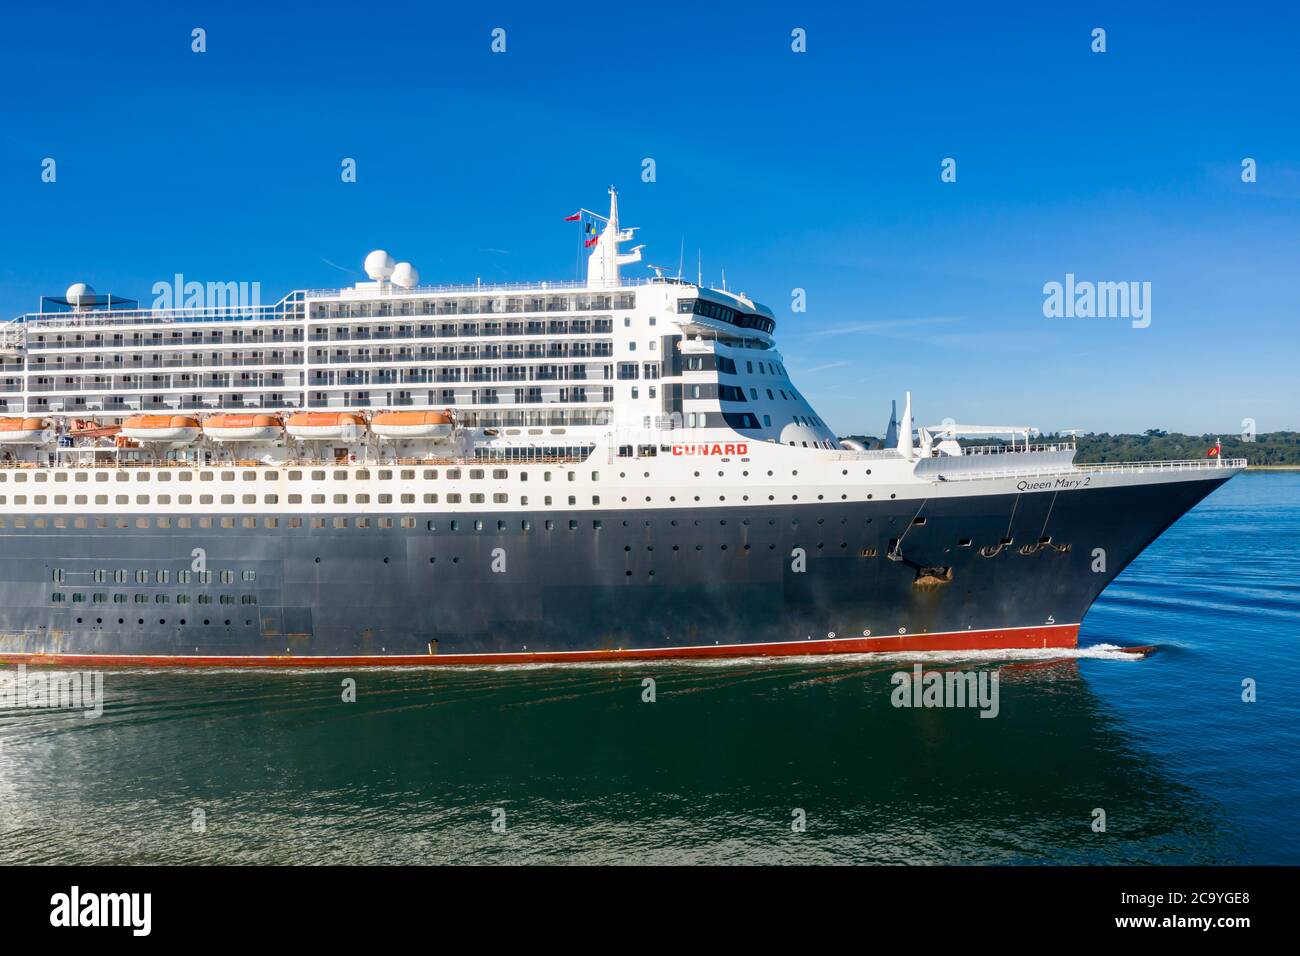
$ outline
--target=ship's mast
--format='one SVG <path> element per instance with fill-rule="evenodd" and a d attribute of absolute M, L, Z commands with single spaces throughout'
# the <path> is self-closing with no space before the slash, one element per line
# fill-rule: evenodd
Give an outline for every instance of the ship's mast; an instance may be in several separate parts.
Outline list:
<path fill-rule="evenodd" d="M 588 285 L 592 287 L 612 287 L 620 284 L 619 266 L 641 261 L 642 246 L 638 245 L 625 254 L 618 251 L 619 244 L 632 239 L 635 228 L 621 229 L 618 216 L 617 190 L 610 185 L 610 211 L 606 226 L 595 245 L 589 259 L 588 270 Z"/>

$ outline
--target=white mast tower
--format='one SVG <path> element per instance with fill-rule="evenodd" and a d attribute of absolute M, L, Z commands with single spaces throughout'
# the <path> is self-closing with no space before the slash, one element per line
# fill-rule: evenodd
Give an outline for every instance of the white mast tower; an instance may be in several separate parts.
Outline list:
<path fill-rule="evenodd" d="M 618 214 L 617 191 L 610 185 L 610 213 L 604 230 L 597 241 L 589 258 L 588 273 L 588 286 L 593 287 L 612 287 L 620 284 L 619 266 L 641 261 L 642 244 L 637 246 L 627 253 L 619 253 L 618 244 L 632 239 L 635 228 L 620 229 Z"/>

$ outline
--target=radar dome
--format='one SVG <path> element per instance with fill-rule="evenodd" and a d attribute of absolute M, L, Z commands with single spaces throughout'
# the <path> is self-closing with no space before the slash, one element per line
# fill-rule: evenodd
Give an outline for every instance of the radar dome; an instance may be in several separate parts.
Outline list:
<path fill-rule="evenodd" d="M 419 273 L 410 262 L 399 262 L 392 271 L 391 281 L 396 285 L 405 289 L 414 288 L 419 282 Z"/>
<path fill-rule="evenodd" d="M 93 305 L 95 301 L 95 291 L 89 284 L 82 282 L 77 282 L 68 287 L 65 297 L 68 302 L 75 306 L 82 306 Z"/>
<path fill-rule="evenodd" d="M 393 274 L 395 267 L 394 259 L 385 250 L 374 250 L 365 258 L 364 269 L 370 278 L 376 280 L 386 280 Z"/>

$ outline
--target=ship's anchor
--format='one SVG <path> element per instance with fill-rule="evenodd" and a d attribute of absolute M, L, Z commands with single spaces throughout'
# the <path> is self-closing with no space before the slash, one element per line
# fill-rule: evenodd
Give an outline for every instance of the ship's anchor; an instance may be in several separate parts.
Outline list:
<path fill-rule="evenodd" d="M 953 578 L 952 568 L 948 566 L 924 566 L 904 556 L 901 549 L 902 540 L 914 525 L 928 499 L 925 499 L 901 537 L 894 540 L 886 554 L 888 560 L 905 565 L 914 569 L 916 573 L 913 582 L 914 586 L 928 589 L 938 587 L 951 582 Z"/>

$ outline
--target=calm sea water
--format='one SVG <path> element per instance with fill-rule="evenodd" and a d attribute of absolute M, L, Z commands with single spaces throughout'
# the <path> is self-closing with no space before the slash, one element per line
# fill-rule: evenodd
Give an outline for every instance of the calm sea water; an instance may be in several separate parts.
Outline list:
<path fill-rule="evenodd" d="M 342 703 L 342 672 L 108 672 L 104 716 L 91 720 L 67 713 L 0 710 L 0 863 L 432 863 L 441 862 L 1300 863 L 1300 663 L 1300 474 L 1239 476 L 1184 518 L 1117 580 L 1086 619 L 1080 653 L 1011 663 L 989 655 L 921 655 L 935 666 L 999 668 L 1001 713 L 981 720 L 975 710 L 892 708 L 890 675 L 917 658 L 833 658 L 793 661 L 356 672 L 358 702 Z M 1158 643 L 1160 652 L 1136 661 L 1108 647 Z M 1241 701 L 1244 678 L 1257 681 L 1258 702 Z M 1090 828 L 1095 807 L 1106 812 L 1106 833 Z M 641 701 L 646 677 L 656 681 L 657 701 Z M 796 808 L 806 814 L 805 832 L 791 829 Z M 504 833 L 491 826 L 497 809 L 504 811 Z"/>

